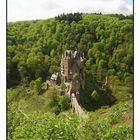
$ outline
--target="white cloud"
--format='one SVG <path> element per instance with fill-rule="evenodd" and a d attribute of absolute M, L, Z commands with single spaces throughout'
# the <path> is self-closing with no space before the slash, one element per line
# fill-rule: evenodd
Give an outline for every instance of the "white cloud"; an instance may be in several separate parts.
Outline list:
<path fill-rule="evenodd" d="M 39 19 L 44 19 L 55 16 L 62 13 L 77 12 L 89 12 L 89 13 L 93 12 L 112 13 L 116 13 L 131 14 L 133 11 L 133 6 L 129 4 L 124 0 L 8 0 L 8 21 L 26 20 Z"/>
<path fill-rule="evenodd" d="M 52 0 L 48 0 L 46 1 L 41 3 L 42 8 L 45 10 L 49 11 L 60 8 L 60 5 L 54 1 Z"/>

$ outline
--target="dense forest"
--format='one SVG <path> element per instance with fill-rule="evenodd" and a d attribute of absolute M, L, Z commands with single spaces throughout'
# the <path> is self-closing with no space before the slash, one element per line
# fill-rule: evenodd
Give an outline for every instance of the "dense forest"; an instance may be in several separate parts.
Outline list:
<path fill-rule="evenodd" d="M 75 13 L 73 14 L 63 14 L 51 19 L 44 20 L 22 21 L 8 23 L 7 34 L 7 84 L 8 90 L 7 94 L 8 114 L 8 139 L 48 139 L 59 140 L 57 139 L 70 140 L 96 140 L 101 139 L 105 140 L 114 139 L 132 139 L 133 135 L 132 113 L 133 81 L 133 15 L 125 16 L 124 15 L 112 14 L 105 15 L 101 14 L 89 14 Z M 60 72 L 60 63 L 62 52 L 65 50 L 76 50 L 84 53 L 84 68 L 86 84 L 84 91 L 81 91 L 81 105 L 89 115 L 89 119 L 85 120 L 81 119 L 71 112 L 69 101 L 66 96 L 59 96 L 59 92 L 55 89 L 51 90 L 47 90 L 45 82 L 54 72 Z M 112 105 L 110 97 L 105 96 L 100 88 L 100 81 L 106 76 L 108 76 L 109 82 L 107 92 L 110 92 L 115 100 Z M 65 85 L 61 84 L 59 88 L 63 89 Z"/>

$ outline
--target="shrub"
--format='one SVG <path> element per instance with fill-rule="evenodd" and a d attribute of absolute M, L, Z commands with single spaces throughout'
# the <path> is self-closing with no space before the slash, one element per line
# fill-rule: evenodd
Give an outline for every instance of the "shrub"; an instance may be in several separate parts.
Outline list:
<path fill-rule="evenodd" d="M 7 101 L 10 102 L 14 100 L 18 95 L 18 92 L 16 90 L 12 89 L 8 89 L 7 92 Z"/>
<path fill-rule="evenodd" d="M 57 90 L 53 89 L 54 90 L 49 90 L 47 93 L 48 104 L 51 108 L 58 105 L 58 99 L 59 101 L 58 97 L 58 93 Z"/>
<path fill-rule="evenodd" d="M 65 84 L 63 83 L 61 83 L 60 87 L 63 91 L 65 88 Z"/>
<path fill-rule="evenodd" d="M 42 80 L 43 79 L 39 78 L 35 80 L 32 80 L 30 84 L 30 89 L 33 90 L 38 94 L 40 94 L 42 89 Z"/>
<path fill-rule="evenodd" d="M 96 90 L 94 90 L 91 95 L 92 99 L 95 99 L 93 100 L 98 101 L 99 100 L 99 96 Z"/>
<path fill-rule="evenodd" d="M 79 77 L 78 73 L 74 73 L 73 76 L 73 80 L 77 80 Z"/>
<path fill-rule="evenodd" d="M 48 94 L 47 97 L 48 101 L 48 105 L 51 109 L 52 112 L 56 114 L 58 114 L 62 111 L 69 109 L 70 105 L 69 104 L 69 98 L 66 96 L 59 96 L 59 95 L 58 91 L 54 89 L 55 90 L 51 90 L 46 93 Z"/>
<path fill-rule="evenodd" d="M 64 95 L 66 96 L 60 96 L 59 99 L 59 106 L 61 110 L 62 111 L 66 110 L 70 107 L 69 100 L 68 96 Z"/>

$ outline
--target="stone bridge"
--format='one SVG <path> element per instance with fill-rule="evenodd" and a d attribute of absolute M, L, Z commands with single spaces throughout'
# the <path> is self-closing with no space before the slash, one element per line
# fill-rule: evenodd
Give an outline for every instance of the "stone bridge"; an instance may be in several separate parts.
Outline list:
<path fill-rule="evenodd" d="M 86 118 L 87 116 L 79 104 L 77 100 L 76 94 L 78 93 L 73 93 L 71 92 L 72 84 L 70 83 L 65 83 L 65 84 L 67 88 L 66 93 L 70 98 L 72 107 L 75 112 L 78 116 L 82 118 Z"/>

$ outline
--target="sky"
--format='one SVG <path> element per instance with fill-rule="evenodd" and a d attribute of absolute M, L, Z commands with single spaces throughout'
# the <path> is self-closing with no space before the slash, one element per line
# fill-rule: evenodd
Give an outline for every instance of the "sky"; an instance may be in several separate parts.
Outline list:
<path fill-rule="evenodd" d="M 133 0 L 124 0 L 129 4 L 133 4 Z"/>
<path fill-rule="evenodd" d="M 26 20 L 45 19 L 53 17 L 63 13 L 68 13 L 73 12 L 71 13 L 78 12 L 84 12 L 88 13 L 101 12 L 106 14 L 107 13 L 121 13 L 125 15 L 132 14 L 133 10 L 133 0 L 8 0 L 8 22 L 13 21 Z"/>

